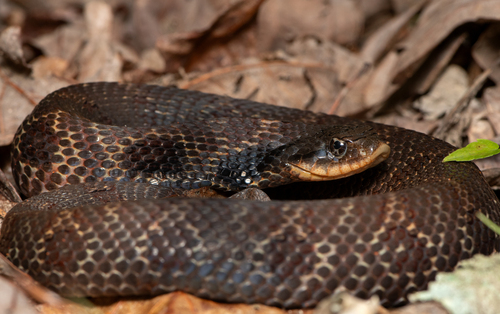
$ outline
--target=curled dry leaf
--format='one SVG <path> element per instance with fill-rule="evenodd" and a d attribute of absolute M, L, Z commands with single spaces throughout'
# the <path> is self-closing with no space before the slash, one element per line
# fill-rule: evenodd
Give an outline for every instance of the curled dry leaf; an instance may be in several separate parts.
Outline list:
<path fill-rule="evenodd" d="M 475 44 L 472 50 L 472 55 L 474 59 L 477 63 L 482 69 L 491 69 L 492 71 L 490 77 L 497 85 L 500 83 L 500 44 L 498 40 L 500 36 L 500 24 L 493 24 L 483 33 Z"/>
<path fill-rule="evenodd" d="M 263 0 L 241 1 L 222 1 L 216 2 L 200 0 L 187 2 L 180 0 L 173 0 L 168 5 L 168 11 L 167 21 L 169 21 L 169 30 L 167 34 L 161 35 L 157 38 L 156 45 L 162 52 L 183 55 L 190 53 L 197 41 L 203 37 L 216 38 L 224 37 L 232 34 L 236 31 L 252 17 Z"/>
<path fill-rule="evenodd" d="M 160 37 L 157 42 L 157 46 L 163 53 L 168 55 L 168 64 L 177 62 L 181 62 L 188 71 L 208 71 L 221 66 L 227 66 L 235 64 L 247 57 L 256 56 L 254 26 L 245 27 L 248 22 L 254 17 L 263 0 L 252 0 L 250 1 L 239 1 L 232 3 L 213 20 L 211 24 L 200 30 L 180 33 L 172 33 Z M 180 56 L 185 56 L 185 58 L 179 61 Z M 172 55 L 176 55 L 177 59 Z"/>
<path fill-rule="evenodd" d="M 3 55 L 15 63 L 22 66 L 29 68 L 29 66 L 26 62 L 23 55 L 21 39 L 20 40 L 21 32 L 21 28 L 17 26 L 12 26 L 4 29 L 0 34 L 0 50 Z"/>
<path fill-rule="evenodd" d="M 491 72 L 490 70 L 486 70 L 478 77 L 468 89 L 467 91 L 454 106 L 445 116 L 441 121 L 439 127 L 433 132 L 433 136 L 444 140 L 454 145 L 459 147 L 463 146 L 462 139 L 462 132 L 468 128 L 471 120 L 470 109 L 469 105 L 481 87 L 483 86 Z M 450 131 L 455 130 L 455 133 Z"/>
<path fill-rule="evenodd" d="M 453 33 L 439 44 L 431 53 L 429 57 L 424 61 L 422 65 L 410 80 L 411 85 L 411 89 L 414 95 L 421 95 L 427 92 L 436 81 L 437 78 L 450 63 L 450 61 L 467 37 L 464 33 Z"/>
<path fill-rule="evenodd" d="M 368 62 L 373 63 L 379 59 L 385 51 L 389 50 L 390 46 L 394 41 L 396 36 L 409 21 L 423 6 L 428 0 L 419 0 L 409 8 L 387 22 L 381 27 L 378 29 L 368 38 L 361 51 L 361 55 L 362 59 Z"/>
<path fill-rule="evenodd" d="M 500 2 L 496 0 L 444 0 L 432 2 L 427 6 L 418 22 L 418 26 L 414 30 L 400 48 L 404 50 L 400 56 L 400 62 L 394 72 L 395 81 L 403 82 L 414 73 L 423 58 L 457 27 L 466 23 L 480 20 L 498 20 L 500 16 Z"/>

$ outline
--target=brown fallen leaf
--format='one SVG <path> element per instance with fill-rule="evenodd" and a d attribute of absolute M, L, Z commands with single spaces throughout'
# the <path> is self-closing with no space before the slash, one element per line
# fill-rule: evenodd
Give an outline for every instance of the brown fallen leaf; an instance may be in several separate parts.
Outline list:
<path fill-rule="evenodd" d="M 384 14 L 384 12 L 390 11 L 392 8 L 390 1 L 391 0 L 362 0 L 360 1 L 359 2 L 359 7 L 361 8 L 366 19 L 377 16 L 383 14 Z"/>
<path fill-rule="evenodd" d="M 337 79 L 335 74 L 327 67 L 321 64 L 274 62 L 259 63 L 223 68 L 201 75 L 186 82 L 181 82 L 178 87 L 189 89 L 194 89 L 202 91 L 263 102 L 294 108 L 300 108 L 323 112 L 327 112 L 334 100 L 332 90 L 331 82 Z"/>
<path fill-rule="evenodd" d="M 500 44 L 498 40 L 500 33 L 500 24 L 493 24 L 482 34 L 478 40 L 474 45 L 472 49 L 472 55 L 474 59 L 482 69 L 488 69 L 488 68 L 492 70 L 490 77 L 496 84 L 500 84 Z"/>
<path fill-rule="evenodd" d="M 413 106 L 423 113 L 423 117 L 429 120 L 435 120 L 441 117 L 453 108 L 463 95 L 467 92 L 468 84 L 468 77 L 466 71 L 462 68 L 456 65 L 451 65 L 446 68 L 433 86 L 429 93 L 421 97 L 414 102 Z"/>
<path fill-rule="evenodd" d="M 500 186 L 500 168 L 490 168 L 492 169 L 488 169 L 482 170 L 484 176 L 490 186 L 496 186 L 496 187 Z"/>
<path fill-rule="evenodd" d="M 110 305 L 105 299 L 102 305 L 90 305 L 87 301 L 82 305 L 73 303 L 64 305 L 63 307 L 57 308 L 45 305 L 40 306 L 40 312 L 44 314 L 83 313 L 111 313 L 116 314 L 139 313 L 149 314 L 172 313 L 177 313 L 218 314 L 232 314 L 236 313 L 245 314 L 312 314 L 312 310 L 295 310 L 287 311 L 262 305 L 230 304 L 223 304 L 201 299 L 182 292 L 174 292 L 168 294 L 149 299 L 139 300 L 129 300 L 113 302 Z M 100 300 L 95 301 L 99 304 Z"/>
<path fill-rule="evenodd" d="M 159 21 L 156 17 L 158 10 L 162 10 L 162 7 L 169 4 L 162 4 L 163 1 L 147 0 L 139 0 L 137 1 L 133 1 L 131 13 L 132 13 L 132 42 L 138 51 L 146 50 L 154 48 L 156 43 L 157 38 L 161 35 Z"/>
<path fill-rule="evenodd" d="M 483 95 L 483 100 L 486 104 L 487 116 L 494 129 L 496 134 L 500 135 L 500 124 L 498 123 L 500 120 L 500 89 L 497 85 L 496 87 L 490 87 L 485 89 Z"/>
<path fill-rule="evenodd" d="M 140 69 L 147 70 L 159 73 L 163 73 L 166 69 L 166 64 L 164 59 L 160 53 L 156 48 L 146 49 L 141 55 L 137 66 Z"/>
<path fill-rule="evenodd" d="M 372 63 L 379 60 L 384 52 L 389 50 L 397 35 L 401 30 L 409 21 L 429 0 L 418 0 L 411 7 L 396 16 L 387 22 L 370 36 L 364 44 L 360 53 L 363 60 L 367 62 Z"/>
<path fill-rule="evenodd" d="M 69 84 L 67 81 L 54 77 L 48 77 L 38 80 L 34 85 L 34 80 L 24 72 L 20 73 L 15 69 L 4 65 L 0 70 L 0 146 L 6 145 L 10 144 L 17 129 L 26 116 L 32 111 L 34 106 L 44 97 L 50 92 Z"/>
<path fill-rule="evenodd" d="M 500 2 L 496 0 L 443 0 L 431 2 L 423 11 L 416 27 L 405 42 L 398 46 L 404 50 L 400 56 L 400 61 L 394 72 L 394 78 L 396 82 L 403 82 L 415 72 L 418 66 L 427 55 L 433 49 L 447 36 L 457 27 L 466 23 L 481 20 L 498 20 L 500 16 Z"/>
<path fill-rule="evenodd" d="M 407 10 L 413 5 L 415 1 L 413 0 L 390 0 L 390 1 L 395 12 L 399 13 L 403 12 Z"/>
<path fill-rule="evenodd" d="M 410 88 L 413 95 L 421 95 L 427 93 L 438 77 L 450 63 L 451 60 L 459 48 L 466 39 L 466 35 L 459 32 L 455 32 L 442 41 L 431 53 L 411 79 L 411 84 Z"/>
<path fill-rule="evenodd" d="M 89 2 L 85 7 L 85 17 L 88 40 L 82 49 L 77 59 L 79 70 L 78 81 L 82 82 L 101 81 L 121 81 L 121 76 L 122 60 L 113 46 L 112 37 L 112 30 L 113 16 L 111 8 L 107 3 L 97 2 Z"/>
<path fill-rule="evenodd" d="M 384 58 L 371 73 L 370 79 L 367 84 L 364 91 L 364 101 L 367 107 L 372 107 L 385 101 L 389 95 L 395 92 L 399 86 L 392 83 L 391 77 L 390 75 L 399 60 L 396 52 L 389 52 Z"/>
<path fill-rule="evenodd" d="M 253 27 L 245 27 L 249 20 L 254 17 L 263 0 L 252 0 L 250 1 L 237 1 L 228 6 L 205 28 L 200 30 L 181 33 L 173 33 L 161 36 L 157 41 L 157 46 L 162 53 L 167 53 L 169 59 L 172 58 L 174 63 L 182 64 L 189 71 L 208 71 L 221 66 L 227 66 L 239 63 L 238 61 L 247 57 L 256 55 L 254 35 L 255 32 Z M 185 55 L 185 59 L 180 57 Z"/>
<path fill-rule="evenodd" d="M 32 76 L 34 79 L 38 79 L 50 76 L 54 76 L 63 77 L 65 74 L 69 66 L 69 62 L 64 59 L 56 57 L 46 57 L 42 56 L 33 61 L 32 66 L 33 71 L 32 72 Z"/>
<path fill-rule="evenodd" d="M 0 291 L 3 291 L 0 295 L 0 313 L 19 314 L 34 314 L 38 313 L 32 301 L 17 287 L 13 283 L 9 281 L 4 278 L 0 277 Z"/>
<path fill-rule="evenodd" d="M 30 67 L 26 62 L 23 52 L 22 48 L 21 37 L 21 28 L 18 26 L 12 26 L 4 29 L 0 34 L 0 51 L 2 55 L 6 57 L 15 63 L 26 68 Z"/>
<path fill-rule="evenodd" d="M 361 59 L 359 55 L 334 42 L 323 42 L 310 37 L 305 37 L 293 41 L 286 45 L 283 50 L 287 55 L 279 52 L 269 56 L 269 60 L 278 59 L 288 61 L 303 63 L 310 63 L 323 64 L 333 70 L 337 75 L 340 84 L 345 84 L 355 77 L 357 73 L 365 67 L 366 62 Z M 336 82 L 332 82 L 334 85 Z"/>
<path fill-rule="evenodd" d="M 345 44 L 354 42 L 361 32 L 364 24 L 364 16 L 362 11 L 357 7 L 353 1 L 335 0 L 326 1 L 320 0 L 312 0 L 308 1 L 296 0 L 269 0 L 264 3 L 259 11 L 257 18 L 257 44 L 259 51 L 263 52 L 276 50 L 284 47 L 286 43 L 303 37 L 312 36 L 324 40 Z"/>
<path fill-rule="evenodd" d="M 444 140 L 456 146 L 461 147 L 462 146 L 462 131 L 466 129 L 470 124 L 471 117 L 466 110 L 468 110 L 470 102 L 484 84 L 491 72 L 490 70 L 485 70 L 475 81 L 469 88 L 466 93 L 456 104 L 452 110 L 447 113 L 436 130 L 432 134 L 433 136 Z M 457 132 L 452 132 L 453 128 L 459 131 Z"/>
<path fill-rule="evenodd" d="M 486 118 L 484 114 L 482 113 L 473 115 L 470 127 L 467 131 L 468 142 L 474 142 L 480 139 L 491 139 L 495 137 L 495 133 L 492 126 Z"/>

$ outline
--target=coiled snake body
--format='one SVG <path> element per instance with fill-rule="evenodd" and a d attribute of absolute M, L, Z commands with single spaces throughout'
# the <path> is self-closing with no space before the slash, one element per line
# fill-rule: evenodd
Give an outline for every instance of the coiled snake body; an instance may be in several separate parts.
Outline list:
<path fill-rule="evenodd" d="M 8 213 L 2 229 L 0 252 L 42 284 L 64 295 L 81 296 L 148 295 L 180 290 L 206 298 L 231 302 L 263 303 L 288 308 L 311 307 L 341 287 L 361 297 L 378 294 L 385 306 L 405 303 L 408 292 L 425 289 L 438 271 L 452 271 L 459 261 L 478 253 L 489 254 L 498 248 L 498 239 L 474 215 L 480 211 L 500 223 L 498 200 L 475 165 L 468 163 L 441 163 L 442 159 L 454 149 L 451 145 L 425 135 L 395 127 L 274 106 L 243 100 L 168 87 L 91 83 L 62 89 L 46 97 L 18 130 L 13 147 L 13 171 L 23 194 L 30 196 L 67 184 L 88 183 L 66 187 L 34 198 Z M 175 198 L 102 204 L 108 200 L 137 199 L 166 196 L 172 189 L 201 187 L 210 183 L 226 189 L 238 189 L 250 186 L 268 187 L 300 180 L 312 159 L 321 174 L 306 173 L 307 180 L 320 180 L 332 171 L 322 164 L 326 154 L 324 150 L 302 153 L 301 148 L 310 145 L 319 133 L 341 141 L 331 143 L 329 159 L 343 156 L 341 135 L 328 134 L 330 125 L 337 125 L 335 131 L 346 132 L 353 141 L 373 131 L 392 148 L 389 157 L 377 166 L 350 177 L 324 182 L 300 182 L 266 190 L 275 198 L 285 196 L 296 200 L 262 202 L 242 200 L 196 199 Z M 241 144 L 232 141 L 239 136 L 236 126 L 258 128 Z M 313 136 L 295 146 L 292 141 L 301 131 Z M 75 116 L 84 113 L 99 122 L 77 121 Z M 123 128 L 105 126 L 116 121 L 128 121 Z M 169 138 L 154 133 L 160 128 L 168 128 Z M 154 184 L 132 184 L 117 181 L 149 182 Z M 247 151 L 253 140 L 258 142 L 257 148 Z M 312 196 L 324 200 L 307 201 Z"/>

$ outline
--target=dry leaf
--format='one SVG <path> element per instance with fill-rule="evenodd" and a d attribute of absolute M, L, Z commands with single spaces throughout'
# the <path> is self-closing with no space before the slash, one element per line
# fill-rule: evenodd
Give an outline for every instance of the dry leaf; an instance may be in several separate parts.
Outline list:
<path fill-rule="evenodd" d="M 78 79 L 80 82 L 103 81 L 121 81 L 121 76 L 122 60 L 114 48 L 111 40 L 112 36 L 112 29 L 113 17 L 111 7 L 105 2 L 89 2 L 85 7 L 85 17 L 88 39 L 81 52 L 77 60 L 79 69 Z"/>
<path fill-rule="evenodd" d="M 364 101 L 367 107 L 371 107 L 382 102 L 386 100 L 388 96 L 394 92 L 398 87 L 398 86 L 392 84 L 391 76 L 390 75 L 395 66 L 396 66 L 399 59 L 398 58 L 397 53 L 393 52 L 386 55 L 384 59 L 380 62 L 376 69 L 372 73 L 369 81 L 364 91 Z"/>
<path fill-rule="evenodd" d="M 472 50 L 472 55 L 474 59 L 482 69 L 488 69 L 488 68 L 492 70 L 490 77 L 496 84 L 500 84 L 500 44 L 498 40 L 500 33 L 500 24 L 493 24 L 483 33 L 475 44 Z"/>
<path fill-rule="evenodd" d="M 21 65 L 25 67 L 29 67 L 24 58 L 22 47 L 21 38 L 21 28 L 17 26 L 12 26 L 3 30 L 0 34 L 0 50 L 2 55 L 6 57 L 17 64 Z"/>
<path fill-rule="evenodd" d="M 166 68 L 166 65 L 165 61 L 160 53 L 157 49 L 153 48 L 151 49 L 145 50 L 141 55 L 140 60 L 138 66 L 138 68 L 148 70 L 155 72 L 160 73 L 164 72 Z"/>
<path fill-rule="evenodd" d="M 423 58 L 457 27 L 466 23 L 480 20 L 498 20 L 500 16 L 500 2 L 496 0 L 441 0 L 432 2 L 424 11 L 421 16 L 418 25 L 410 35 L 408 39 L 401 45 L 401 49 L 404 49 L 400 56 L 400 62 L 394 73 L 395 80 L 402 82 L 412 75 Z"/>
<path fill-rule="evenodd" d="M 181 88 L 187 88 L 239 98 L 245 98 L 292 108 L 299 108 L 327 112 L 333 102 L 331 82 L 336 80 L 336 75 L 328 68 L 320 64 L 273 62 L 268 63 L 260 63 L 224 68 L 207 73 L 187 82 L 179 84 Z"/>
<path fill-rule="evenodd" d="M 37 312 L 34 305 L 30 299 L 18 288 L 14 284 L 2 277 L 0 277 L 0 290 L 3 293 L 0 293 L 0 313 L 19 314 L 36 314 Z"/>
<path fill-rule="evenodd" d="M 450 65 L 438 79 L 428 94 L 423 96 L 414 102 L 414 107 L 420 110 L 428 120 L 435 120 L 451 110 L 466 92 L 468 87 L 468 76 L 464 69 L 455 65 Z"/>
<path fill-rule="evenodd" d="M 426 59 L 410 81 L 411 87 L 411 91 L 416 95 L 420 95 L 428 92 L 430 87 L 435 83 L 437 78 L 449 64 L 451 59 L 455 54 L 460 46 L 466 40 L 466 34 L 454 33 L 448 37 L 442 42 L 432 51 L 430 56 Z"/>
<path fill-rule="evenodd" d="M 429 1 L 426 0 L 420 0 L 414 3 L 412 7 L 391 19 L 371 35 L 365 43 L 360 53 L 363 60 L 373 63 L 381 58 L 383 51 L 388 51 L 392 42 L 394 41 L 396 36 L 415 14 Z"/>
<path fill-rule="evenodd" d="M 33 79 L 27 76 L 26 73 L 19 73 L 12 69 L 4 66 L 0 71 L 0 146 L 10 144 L 17 129 L 26 116 L 32 111 L 34 106 L 44 97 L 49 93 L 68 84 L 68 82 L 54 77 L 47 77 L 43 79 L 37 80 L 35 85 Z"/>
<path fill-rule="evenodd" d="M 89 306 L 87 301 L 85 305 L 69 304 L 59 309 L 47 306 L 41 306 L 41 313 L 46 314 L 79 313 L 85 314 L 102 313 L 124 314 L 131 313 L 158 314 L 163 313 L 186 313 L 209 314 L 232 314 L 236 313 L 245 314 L 288 314 L 298 313 L 298 311 L 286 311 L 271 307 L 260 305 L 230 304 L 220 304 L 212 301 L 204 300 L 182 292 L 175 292 L 145 300 L 131 300 L 114 302 L 108 305 L 96 306 L 98 305 Z M 311 314 L 313 310 L 299 311 L 303 314 Z"/>
<path fill-rule="evenodd" d="M 259 11 L 257 19 L 258 35 L 258 49 L 261 51 L 271 51 L 283 48 L 287 42 L 308 36 L 312 36 L 324 40 L 330 40 L 339 43 L 344 44 L 353 42 L 360 35 L 364 22 L 363 12 L 356 6 L 354 1 L 344 0 L 312 0 L 308 1 L 296 0 L 269 0 L 264 3 Z"/>
<path fill-rule="evenodd" d="M 362 10 L 366 19 L 384 12 L 391 10 L 391 5 L 390 0 L 360 0 L 359 2 L 359 6 Z"/>
<path fill-rule="evenodd" d="M 392 4 L 392 6 L 395 11 L 395 12 L 399 13 L 403 12 L 407 10 L 412 6 L 413 6 L 415 1 L 413 0 L 390 0 Z"/>
<path fill-rule="evenodd" d="M 63 77 L 65 73 L 69 66 L 69 62 L 65 59 L 60 58 L 56 57 L 46 57 L 42 56 L 33 61 L 32 66 L 33 69 L 32 76 L 35 79 L 40 79 L 49 76 L 56 76 Z"/>
<path fill-rule="evenodd" d="M 464 96 L 460 99 L 452 109 L 447 113 L 437 129 L 434 131 L 432 135 L 448 142 L 455 146 L 462 147 L 462 132 L 467 129 L 470 124 L 471 117 L 470 114 L 470 103 L 475 100 L 474 97 L 487 79 L 491 72 L 490 70 L 486 70 L 478 77 L 468 89 Z M 451 131 L 455 129 L 455 132 Z"/>
<path fill-rule="evenodd" d="M 478 140 L 479 139 L 489 139 L 494 137 L 495 133 L 491 124 L 480 116 L 477 116 L 472 119 L 471 124 L 471 125 L 468 130 L 467 134 L 469 142 L 474 142 Z"/>
<path fill-rule="evenodd" d="M 500 135 L 500 123 L 498 123 L 500 120 L 500 89 L 497 85 L 496 87 L 491 87 L 484 90 L 483 97 L 483 101 L 485 102 L 487 110 L 487 116 L 490 122 L 493 126 L 497 135 Z"/>
<path fill-rule="evenodd" d="M 58 28 L 54 32 L 43 35 L 31 40 L 34 45 L 42 50 L 45 56 L 50 57 L 56 57 L 72 62 L 80 51 L 86 38 L 85 26 L 81 18 L 71 22 L 71 24 Z"/>

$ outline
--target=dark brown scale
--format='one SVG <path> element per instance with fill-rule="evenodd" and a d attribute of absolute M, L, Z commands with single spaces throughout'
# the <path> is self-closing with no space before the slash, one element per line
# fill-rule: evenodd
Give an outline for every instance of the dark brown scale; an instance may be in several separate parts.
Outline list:
<path fill-rule="evenodd" d="M 69 158 L 81 158 L 81 163 L 72 170 L 88 167 L 87 177 L 75 177 L 82 182 L 101 180 L 117 169 L 116 179 L 127 178 L 133 181 L 148 165 L 143 158 L 150 155 L 152 164 L 160 161 L 162 169 L 175 169 L 177 164 L 162 164 L 166 161 L 185 159 L 193 163 L 192 169 L 216 170 L 224 163 L 228 168 L 228 178 L 237 167 L 238 159 L 223 158 L 219 161 L 208 159 L 219 151 L 235 149 L 231 137 L 240 135 L 235 126 L 222 140 L 223 126 L 215 125 L 207 132 L 190 130 L 203 121 L 223 117 L 233 120 L 244 115 L 250 118 L 322 124 L 370 125 L 391 147 L 391 155 L 385 162 L 360 174 L 340 180 L 317 183 L 296 183 L 267 190 L 275 198 L 285 194 L 298 200 L 261 202 L 242 200 L 192 199 L 170 199 L 102 204 L 111 200 L 128 200 L 168 196 L 171 190 L 149 185 L 121 183 L 96 183 L 66 187 L 56 195 L 42 194 L 10 212 L 4 223 L 0 249 L 14 264 L 48 287 L 65 295 L 90 296 L 159 294 L 179 289 L 206 298 L 231 302 L 263 303 L 288 308 L 314 306 L 341 286 L 364 298 L 377 294 L 385 306 L 405 304 L 407 293 L 424 289 L 439 271 L 452 271 L 459 261 L 478 253 L 489 254 L 499 247 L 497 236 L 474 217 L 476 212 L 482 212 L 500 224 L 498 201 L 477 168 L 472 163 L 441 163 L 442 158 L 453 150 L 452 146 L 428 136 L 399 128 L 267 105 L 244 100 L 165 87 L 96 83 L 69 87 L 48 96 L 19 131 L 20 138 L 13 150 L 13 171 L 22 190 L 28 194 L 56 188 L 72 180 L 52 171 L 72 162 Z M 39 160 L 40 169 L 31 168 L 37 155 L 21 148 L 36 144 L 39 130 L 59 131 L 56 125 L 65 123 L 72 149 L 103 130 L 100 126 L 78 120 L 72 116 L 90 111 L 99 123 L 118 124 L 133 117 L 127 128 L 109 127 L 94 144 L 110 148 L 102 139 L 113 138 L 122 151 L 99 155 L 85 146 L 71 157 L 64 155 L 58 139 L 45 146 L 47 158 Z M 287 143 L 301 133 L 290 124 L 280 130 L 278 125 L 246 132 L 250 143 Z M 182 126 L 167 134 L 146 132 L 138 136 L 136 128 L 159 128 L 193 119 L 189 128 Z M 201 162 L 197 164 L 188 157 L 177 156 L 175 142 L 184 143 L 180 149 L 197 151 Z M 48 203 L 58 203 L 51 211 L 32 211 L 30 207 Z M 54 103 L 68 111 L 70 115 L 51 112 Z M 42 244 L 32 245 L 49 232 L 54 234 Z M 106 160 L 116 162 L 113 169 L 107 169 L 102 165 Z M 147 147 L 152 142 L 150 153 L 141 156 L 141 148 Z M 45 126 L 36 121 L 36 116 L 44 116 Z M 254 151 L 237 157 L 255 158 Z M 320 201 L 303 201 L 311 197 L 326 198 Z M 163 156 L 156 154 L 154 147 L 163 148 Z M 124 161 L 115 159 L 116 154 L 127 155 Z M 71 135 L 82 130 L 85 137 Z M 142 111 L 140 104 L 147 105 L 148 112 Z M 28 164 L 30 176 L 22 170 Z M 30 121 L 37 125 L 36 131 L 30 127 Z M 269 178 L 275 174 L 257 174 Z M 228 147 L 221 147 L 223 141 L 229 143 Z"/>

